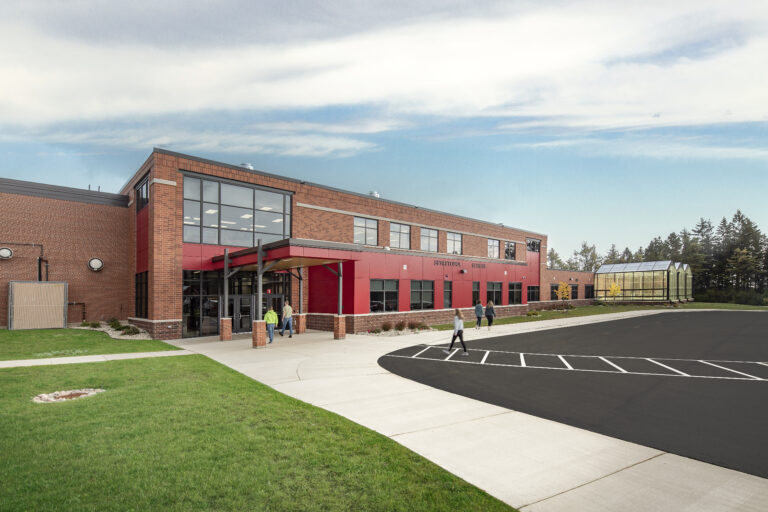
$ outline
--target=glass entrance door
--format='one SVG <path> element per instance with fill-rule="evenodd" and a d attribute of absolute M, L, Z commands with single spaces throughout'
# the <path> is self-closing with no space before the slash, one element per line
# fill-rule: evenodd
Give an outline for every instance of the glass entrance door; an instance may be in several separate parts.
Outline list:
<path fill-rule="evenodd" d="M 266 314 L 269 306 L 271 305 L 278 316 L 278 327 L 282 325 L 283 296 L 275 294 L 262 294 L 262 320 Z"/>
<path fill-rule="evenodd" d="M 249 295 L 233 295 L 235 296 L 229 296 L 228 310 L 232 318 L 232 333 L 250 332 L 252 329 L 252 297 Z"/>

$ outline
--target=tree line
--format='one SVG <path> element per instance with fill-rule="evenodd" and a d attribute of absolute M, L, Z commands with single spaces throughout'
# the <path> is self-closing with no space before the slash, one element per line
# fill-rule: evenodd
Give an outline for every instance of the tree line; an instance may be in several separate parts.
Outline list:
<path fill-rule="evenodd" d="M 730 221 L 724 217 L 716 227 L 707 219 L 701 218 L 694 228 L 671 233 L 665 238 L 658 236 L 654 238 L 645 246 L 633 251 L 627 246 L 621 253 L 613 243 L 606 254 L 600 256 L 593 245 L 583 242 L 580 249 L 574 252 L 565 262 L 554 249 L 550 248 L 547 255 L 549 268 L 595 272 L 602 264 L 668 260 L 690 264 L 694 277 L 694 293 L 697 300 L 708 301 L 760 304 L 768 297 L 768 239 L 754 223 L 738 209 Z"/>

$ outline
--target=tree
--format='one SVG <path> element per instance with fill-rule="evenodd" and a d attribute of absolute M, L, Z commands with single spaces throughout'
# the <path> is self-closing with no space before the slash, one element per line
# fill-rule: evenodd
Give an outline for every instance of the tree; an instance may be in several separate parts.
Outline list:
<path fill-rule="evenodd" d="M 612 264 L 620 262 L 620 255 L 616 248 L 615 244 L 612 244 L 607 254 L 604 256 L 603 261 L 604 264 Z"/>
<path fill-rule="evenodd" d="M 643 248 L 639 247 L 635 253 L 633 255 L 633 261 L 638 262 L 640 262 L 645 261 L 645 257 Z"/>
<path fill-rule="evenodd" d="M 633 254 L 631 250 L 627 247 L 626 247 L 622 253 L 620 260 L 620 262 L 625 263 L 629 263 L 633 262 Z"/>
<path fill-rule="evenodd" d="M 616 282 L 612 282 L 608 292 L 608 296 L 614 298 L 614 299 L 619 296 L 622 292 L 621 288 Z"/>
<path fill-rule="evenodd" d="M 565 267 L 565 263 L 562 260 L 557 252 L 553 248 L 549 248 L 547 255 L 547 262 L 548 268 L 557 269 L 562 269 Z"/>
<path fill-rule="evenodd" d="M 662 261 L 668 259 L 667 251 L 665 247 L 664 243 L 660 237 L 656 237 L 649 243 L 645 251 L 645 261 Z"/>
<path fill-rule="evenodd" d="M 596 271 L 600 267 L 601 261 L 596 250 L 595 245 L 588 245 L 586 241 L 583 241 L 580 251 L 574 251 L 573 256 L 568 263 L 577 267 L 570 270 L 573 270 L 592 272 Z"/>
<path fill-rule="evenodd" d="M 561 281 L 556 291 L 556 295 L 558 299 L 562 301 L 563 307 L 567 314 L 568 307 L 565 301 L 570 299 L 571 291 L 570 286 L 565 282 Z"/>

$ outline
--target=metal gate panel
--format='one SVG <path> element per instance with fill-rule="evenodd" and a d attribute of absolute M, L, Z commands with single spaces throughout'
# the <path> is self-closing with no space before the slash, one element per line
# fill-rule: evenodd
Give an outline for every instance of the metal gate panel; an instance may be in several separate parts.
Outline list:
<path fill-rule="evenodd" d="M 8 330 L 54 328 L 67 328 L 67 305 L 68 287 L 66 282 L 10 281 L 9 288 Z"/>

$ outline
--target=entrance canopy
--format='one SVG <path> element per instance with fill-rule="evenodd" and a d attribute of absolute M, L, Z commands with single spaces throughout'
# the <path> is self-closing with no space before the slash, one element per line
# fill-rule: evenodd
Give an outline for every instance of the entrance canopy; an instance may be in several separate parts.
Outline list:
<path fill-rule="evenodd" d="M 342 262 L 356 260 L 355 253 L 361 253 L 360 246 L 300 239 L 287 239 L 267 244 L 258 246 L 237 251 L 230 254 L 228 249 L 221 255 L 211 258 L 212 270 L 223 269 L 225 299 L 224 316 L 228 317 L 227 304 L 228 278 L 241 270 L 257 271 L 258 279 L 257 291 L 258 295 L 258 304 L 262 304 L 262 275 L 269 271 L 286 271 L 299 280 L 300 286 L 299 303 L 300 313 L 303 306 L 303 279 L 300 272 L 293 274 L 292 269 L 323 265 L 338 277 L 338 314 L 342 315 Z M 258 320 L 262 320 L 261 307 L 257 308 Z M 328 265 L 337 264 L 337 271 Z"/>

